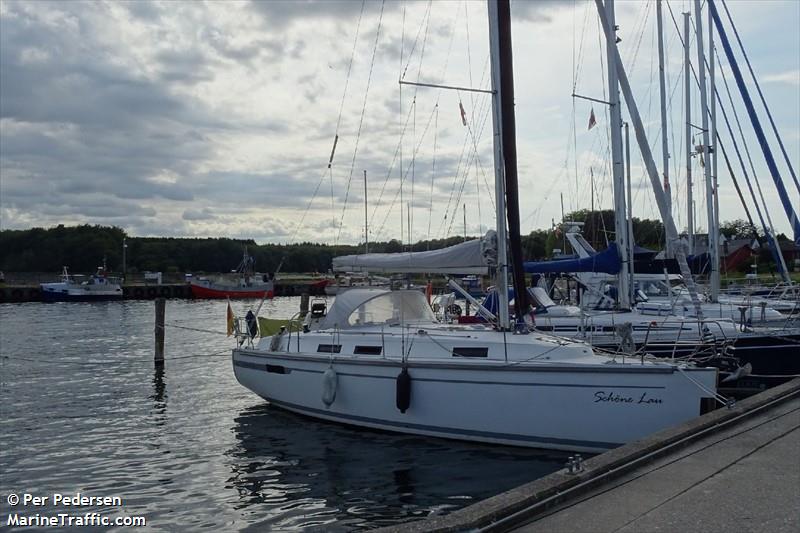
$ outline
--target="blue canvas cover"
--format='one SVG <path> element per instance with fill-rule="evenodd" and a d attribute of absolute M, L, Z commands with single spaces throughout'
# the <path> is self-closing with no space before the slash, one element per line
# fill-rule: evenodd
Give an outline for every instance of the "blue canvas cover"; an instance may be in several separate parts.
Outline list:
<path fill-rule="evenodd" d="M 617 244 L 611 241 L 608 248 L 590 257 L 579 259 L 573 259 L 537 262 L 524 262 L 524 269 L 526 273 L 558 273 L 562 272 L 566 273 L 579 272 L 600 272 L 610 274 L 615 274 L 619 273 L 621 266 Z"/>

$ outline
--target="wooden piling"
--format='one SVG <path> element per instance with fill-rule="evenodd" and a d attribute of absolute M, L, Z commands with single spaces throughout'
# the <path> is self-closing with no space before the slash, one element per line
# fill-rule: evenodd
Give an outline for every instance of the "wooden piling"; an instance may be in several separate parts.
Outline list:
<path fill-rule="evenodd" d="M 305 318 L 309 311 L 309 306 L 310 296 L 308 292 L 301 293 L 300 312 L 300 319 Z"/>
<path fill-rule="evenodd" d="M 155 341 L 154 362 L 158 367 L 164 364 L 165 317 L 165 310 L 166 298 L 157 298 L 155 301 L 155 327 L 154 331 L 155 335 Z"/>

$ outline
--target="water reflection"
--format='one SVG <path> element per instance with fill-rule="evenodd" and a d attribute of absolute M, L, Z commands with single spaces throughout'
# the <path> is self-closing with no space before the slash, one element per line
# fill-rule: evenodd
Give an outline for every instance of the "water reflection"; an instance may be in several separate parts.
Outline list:
<path fill-rule="evenodd" d="M 164 365 L 156 363 L 154 367 L 153 386 L 154 392 L 151 398 L 154 402 L 154 406 L 157 411 L 163 413 L 166 409 L 166 388 L 164 380 Z"/>
<path fill-rule="evenodd" d="M 162 531 L 233 530 L 300 530 L 349 531 L 393 524 L 459 508 L 562 467 L 564 455 L 512 448 L 484 446 L 360 430 L 319 422 L 276 410 L 238 384 L 232 372 L 229 356 L 190 358 L 190 354 L 225 353 L 233 344 L 224 334 L 225 301 L 169 301 L 166 322 L 194 328 L 216 328 L 217 333 L 175 328 L 166 331 L 166 366 L 153 367 L 153 302 L 130 301 L 96 304 L 0 304 L 0 353 L 9 358 L 0 360 L 0 494 L 23 490 L 30 493 L 77 492 L 123 496 L 125 514 L 146 516 L 149 528 Z M 292 316 L 300 299 L 275 299 L 265 304 L 271 316 Z M 37 324 L 37 335 L 19 335 L 32 324 Z M 84 512 L 105 511 L 98 507 L 85 507 Z"/>
<path fill-rule="evenodd" d="M 557 470 L 566 461 L 566 454 L 539 450 L 525 450 L 392 434 L 325 423 L 283 411 L 262 403 L 242 411 L 234 420 L 233 431 L 237 445 L 226 453 L 232 473 L 229 483 L 239 494 L 241 508 L 268 506 L 271 517 L 269 525 L 276 528 L 317 527 L 340 529 L 367 528 L 413 520 L 455 509 Z"/>

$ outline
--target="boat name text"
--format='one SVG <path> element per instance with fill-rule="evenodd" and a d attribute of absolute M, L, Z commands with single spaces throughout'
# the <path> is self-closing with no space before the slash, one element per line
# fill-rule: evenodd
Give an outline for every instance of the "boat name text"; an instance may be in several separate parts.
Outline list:
<path fill-rule="evenodd" d="M 625 396 L 612 392 L 596 391 L 594 395 L 594 403 L 614 403 L 637 404 L 662 404 L 662 399 L 649 396 L 647 392 L 643 392 L 639 397 L 629 396 Z"/>

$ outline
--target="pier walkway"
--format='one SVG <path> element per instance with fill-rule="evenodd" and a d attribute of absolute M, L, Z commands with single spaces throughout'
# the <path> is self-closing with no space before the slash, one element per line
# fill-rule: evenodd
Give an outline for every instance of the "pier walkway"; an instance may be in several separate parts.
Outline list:
<path fill-rule="evenodd" d="M 527 533 L 693 533 L 800 532 L 800 382 L 799 378 L 740 401 L 730 408 L 724 407 L 682 424 L 585 460 L 583 470 L 571 473 L 564 469 L 446 515 L 386 528 L 382 532 L 494 532 L 517 531 Z"/>
<path fill-rule="evenodd" d="M 572 501 L 568 501 L 518 529 L 522 532 L 573 533 L 712 532 L 800 532 L 800 397 L 771 408 L 745 421 L 701 439 L 681 449 L 633 471 Z"/>

